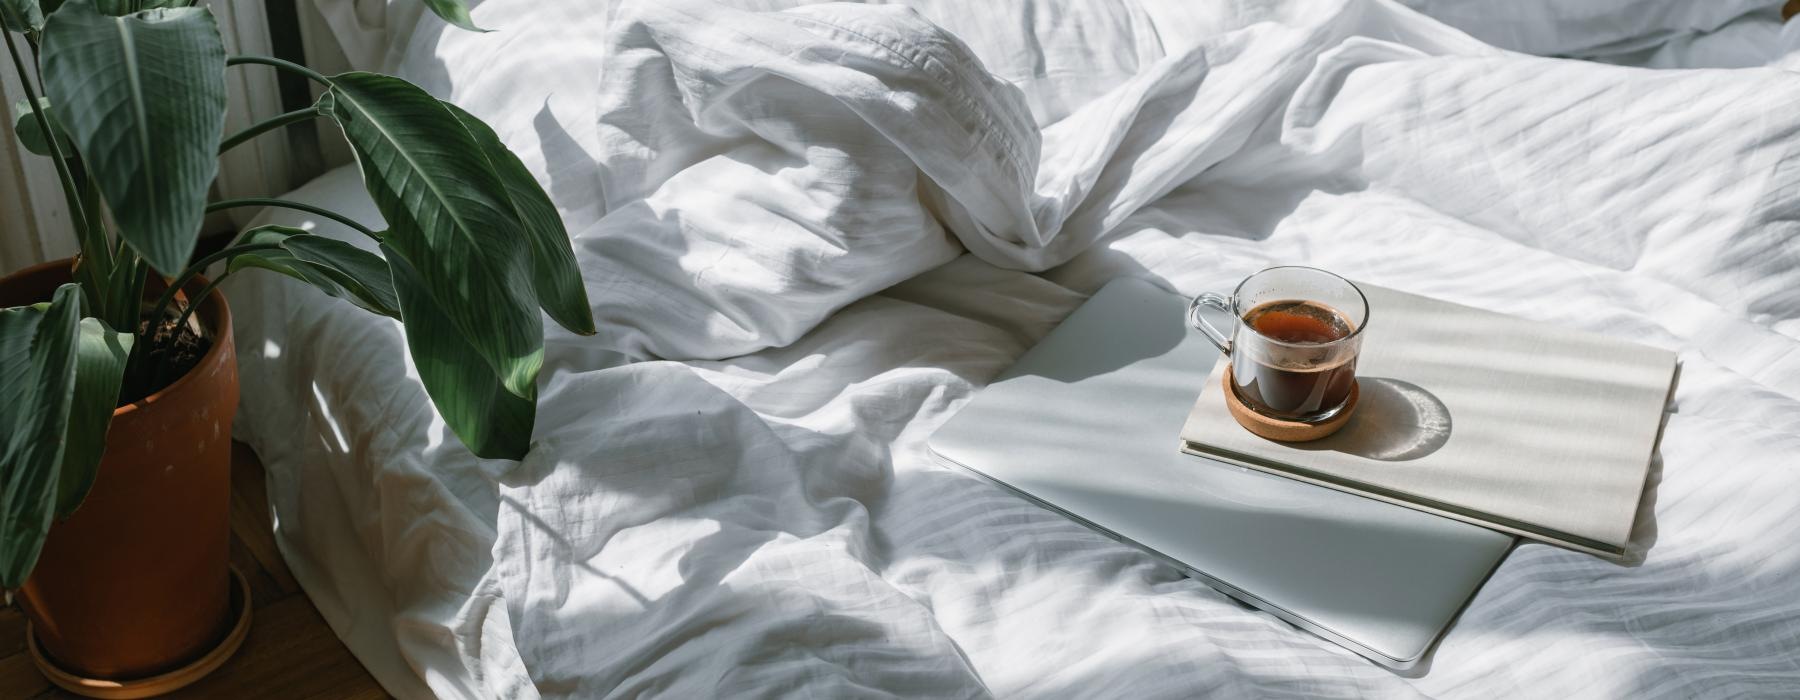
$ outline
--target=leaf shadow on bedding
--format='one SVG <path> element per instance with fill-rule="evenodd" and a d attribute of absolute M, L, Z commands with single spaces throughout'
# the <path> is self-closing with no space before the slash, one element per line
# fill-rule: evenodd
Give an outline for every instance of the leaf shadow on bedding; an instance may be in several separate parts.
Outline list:
<path fill-rule="evenodd" d="M 548 182 L 546 188 L 554 203 L 573 208 L 570 203 L 583 203 L 582 208 L 592 207 L 596 209 L 595 218 L 604 214 L 605 195 L 598 175 L 600 164 L 557 119 L 550 105 L 553 96 L 547 96 L 532 121 L 544 162 Z"/>
<path fill-rule="evenodd" d="M 498 501 L 500 506 L 510 508 L 528 526 L 538 535 L 548 539 L 553 550 L 565 560 L 589 575 L 608 581 L 638 604 L 647 607 L 653 602 L 634 586 L 618 577 L 600 570 L 584 558 L 575 556 L 573 544 L 560 532 L 518 500 L 502 494 Z"/>
<path fill-rule="evenodd" d="M 607 370 L 563 387 L 549 400 L 581 407 L 580 413 L 546 411 L 568 419 L 541 434 L 532 459 L 500 477 L 501 536 L 527 545 L 527 567 L 502 575 L 514 608 L 513 631 L 525 658 L 543 662 L 530 670 L 539 691 L 587 696 L 606 692 L 629 696 L 670 683 L 717 687 L 757 687 L 772 669 L 800 662 L 822 688 L 875 683 L 924 658 L 939 660 L 961 656 L 953 641 L 929 624 L 929 614 L 874 578 L 879 556 L 867 527 L 867 506 L 890 480 L 891 461 L 881 440 L 865 434 L 829 435 L 765 419 L 685 366 L 657 361 Z M 971 694 L 952 690 L 980 687 L 972 672 L 926 679 L 918 694 L 935 697 Z M 588 652 L 596 629 L 614 641 Z"/>
<path fill-rule="evenodd" d="M 502 507 L 509 508 L 535 533 L 534 539 L 547 538 L 555 557 L 625 593 L 643 612 L 634 620 L 610 620 L 641 653 L 616 667 L 591 666 L 572 672 L 532 673 L 535 690 L 547 695 L 586 696 L 604 690 L 607 697 L 631 696 L 669 684 L 674 677 L 674 687 L 720 667 L 697 660 L 719 653 L 733 655 L 733 663 L 716 677 L 700 682 L 721 689 L 742 683 L 755 686 L 760 664 L 779 665 L 800 657 L 827 665 L 828 669 L 810 668 L 808 686 L 816 691 L 846 679 L 854 686 L 868 684 L 852 660 L 891 636 L 891 630 L 877 622 L 821 608 L 806 588 L 742 587 L 726 581 L 762 549 L 786 534 L 803 539 L 823 532 L 744 528 L 721 522 L 721 529 L 685 544 L 686 551 L 676 560 L 681 584 L 653 600 L 622 577 L 603 572 L 589 561 L 596 553 L 579 553 L 566 536 L 517 500 L 501 496 Z M 765 642 L 744 641 L 729 649 L 717 649 L 718 631 L 753 614 L 749 611 L 789 605 L 811 606 L 816 612 L 769 627 L 739 626 L 736 633 L 765 637 Z M 609 620 L 585 616 L 590 624 L 605 627 Z M 946 637 L 966 668 L 967 657 Z M 567 642 L 581 643 L 585 630 Z M 691 647 L 709 647 L 702 653 Z M 679 663 L 685 657 L 692 666 Z"/>

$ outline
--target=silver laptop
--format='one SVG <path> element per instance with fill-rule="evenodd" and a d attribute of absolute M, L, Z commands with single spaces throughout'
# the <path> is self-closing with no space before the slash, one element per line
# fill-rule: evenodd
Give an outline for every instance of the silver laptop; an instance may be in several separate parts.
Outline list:
<path fill-rule="evenodd" d="M 1142 280 L 1120 279 L 1108 284 L 984 390 L 928 440 L 935 458 L 967 469 L 1119 541 L 1139 547 L 1221 591 L 1392 669 L 1416 666 L 1511 547 L 1514 537 L 1457 521 L 1180 452 L 1179 432 L 1219 352 L 1202 337 L 1185 329 L 1186 300 Z"/>

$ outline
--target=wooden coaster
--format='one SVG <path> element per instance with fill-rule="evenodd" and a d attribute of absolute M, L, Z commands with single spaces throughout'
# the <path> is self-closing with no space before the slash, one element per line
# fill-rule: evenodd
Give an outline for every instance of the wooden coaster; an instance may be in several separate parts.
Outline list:
<path fill-rule="evenodd" d="M 1321 422 L 1311 423 L 1273 418 L 1260 413 L 1244 404 L 1235 391 L 1232 371 L 1228 363 L 1223 378 L 1223 392 L 1228 409 L 1237 422 L 1252 433 L 1270 440 L 1282 442 L 1303 442 L 1321 439 L 1333 434 L 1344 426 L 1356 409 L 1359 398 L 1359 387 L 1354 381 L 1344 407 L 1329 418 Z"/>
<path fill-rule="evenodd" d="M 229 570 L 234 582 L 231 592 L 231 603 L 235 620 L 231 629 L 218 645 L 199 658 L 177 669 L 151 677 L 124 681 L 106 679 L 88 678 L 63 669 L 41 651 L 28 624 L 27 637 L 29 652 L 34 663 L 47 679 L 64 690 L 82 696 L 107 700 L 120 700 L 144 698 L 171 692 L 194 683 L 218 668 L 238 650 L 247 636 L 252 616 L 251 592 L 246 577 L 233 565 Z"/>

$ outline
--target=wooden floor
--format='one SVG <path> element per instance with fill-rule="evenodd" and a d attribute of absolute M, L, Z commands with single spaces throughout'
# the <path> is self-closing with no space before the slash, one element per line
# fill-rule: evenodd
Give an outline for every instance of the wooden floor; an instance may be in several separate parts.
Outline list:
<path fill-rule="evenodd" d="M 167 698 L 365 699 L 389 697 L 336 637 L 296 583 L 276 548 L 266 501 L 262 466 L 248 446 L 233 442 L 231 562 L 250 579 L 254 609 L 252 626 L 244 645 L 217 672 Z M 0 609 L 0 699 L 76 698 L 50 684 L 36 669 L 25 649 L 25 621 L 15 608 Z"/>

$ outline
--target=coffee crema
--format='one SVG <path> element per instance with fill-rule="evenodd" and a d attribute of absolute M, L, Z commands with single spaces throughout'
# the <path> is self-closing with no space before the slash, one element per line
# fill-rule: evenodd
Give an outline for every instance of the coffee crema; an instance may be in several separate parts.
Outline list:
<path fill-rule="evenodd" d="M 1260 335 L 1284 344 L 1263 346 L 1248 362 L 1234 362 L 1234 377 L 1240 399 L 1253 409 L 1274 417 L 1305 421 L 1318 419 L 1339 409 L 1346 400 L 1354 383 L 1356 352 L 1334 352 L 1330 344 L 1353 335 L 1356 327 L 1342 312 L 1319 302 L 1307 300 L 1275 300 L 1259 304 L 1243 314 L 1241 322 Z"/>

